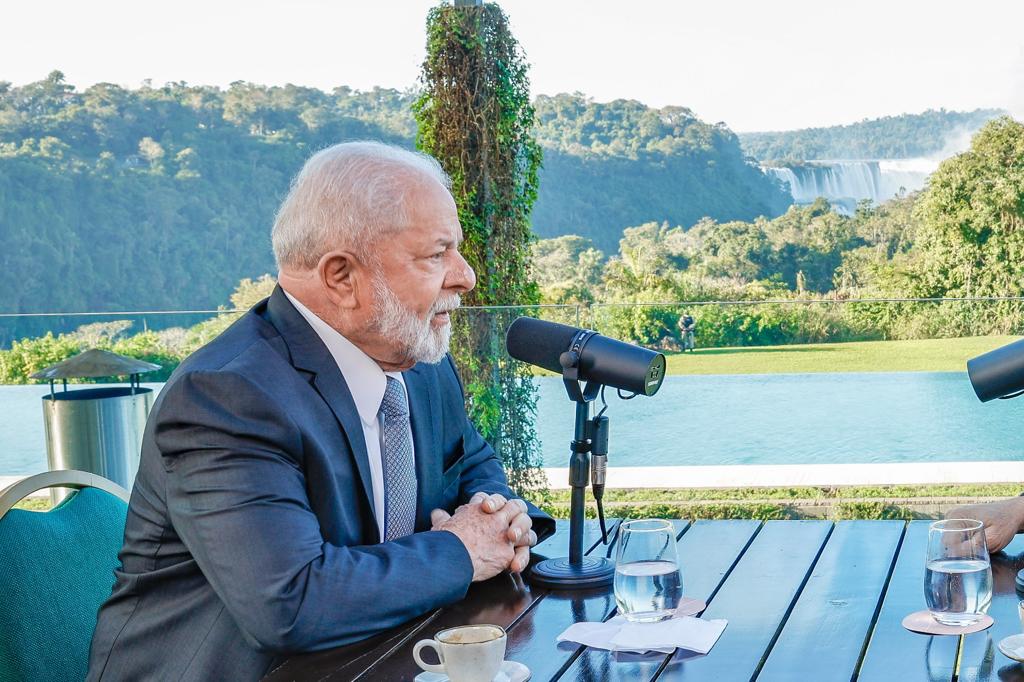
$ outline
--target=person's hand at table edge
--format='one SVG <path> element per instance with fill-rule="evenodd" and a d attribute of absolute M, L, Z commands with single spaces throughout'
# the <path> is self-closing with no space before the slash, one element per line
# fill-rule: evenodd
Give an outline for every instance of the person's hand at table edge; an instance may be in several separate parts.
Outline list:
<path fill-rule="evenodd" d="M 960 506 L 953 509 L 946 513 L 946 519 L 973 519 L 982 522 L 984 526 L 988 548 L 990 552 L 997 552 L 1005 548 L 1024 527 L 1024 497 L 1017 497 L 995 502 Z"/>

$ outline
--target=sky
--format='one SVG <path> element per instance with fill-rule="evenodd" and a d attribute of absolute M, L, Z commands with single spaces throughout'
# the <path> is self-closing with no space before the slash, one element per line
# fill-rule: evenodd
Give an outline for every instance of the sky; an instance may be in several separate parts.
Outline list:
<path fill-rule="evenodd" d="M 779 130 L 831 125 L 934 108 L 961 110 L 994 107 L 1024 115 L 1024 0 L 863 0 L 827 3 L 820 0 L 633 0 L 505 0 L 500 2 L 527 57 L 533 94 L 579 91 L 596 100 L 635 99 L 651 106 L 684 105 L 708 122 L 725 121 L 734 131 Z M 341 84 L 364 90 L 377 86 L 405 89 L 415 86 L 424 53 L 426 13 L 438 1 L 408 0 L 175 0 L 174 4 L 130 0 L 2 0 L 3 26 L 0 30 L 0 79 L 19 85 L 38 80 L 57 68 L 79 89 L 100 81 L 136 87 L 148 78 L 155 86 L 171 81 L 225 86 L 236 79 L 275 86 L 288 83 L 330 89 Z"/>

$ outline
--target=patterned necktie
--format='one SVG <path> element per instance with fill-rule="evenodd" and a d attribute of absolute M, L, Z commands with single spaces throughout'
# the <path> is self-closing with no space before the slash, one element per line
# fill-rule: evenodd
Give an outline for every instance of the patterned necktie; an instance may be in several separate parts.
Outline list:
<path fill-rule="evenodd" d="M 403 383 L 388 375 L 386 389 L 379 412 L 383 415 L 383 451 L 382 455 L 385 502 L 384 506 L 385 526 L 384 541 L 390 541 L 413 533 L 415 524 L 417 485 L 408 405 Z"/>

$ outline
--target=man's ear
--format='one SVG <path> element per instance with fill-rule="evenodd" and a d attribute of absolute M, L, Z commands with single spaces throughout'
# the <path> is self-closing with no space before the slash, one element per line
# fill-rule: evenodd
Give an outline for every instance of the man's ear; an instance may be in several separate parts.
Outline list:
<path fill-rule="evenodd" d="M 318 262 L 317 272 L 324 290 L 333 305 L 341 309 L 355 309 L 362 303 L 368 283 L 368 271 L 358 259 L 351 252 L 339 250 L 326 252 Z"/>

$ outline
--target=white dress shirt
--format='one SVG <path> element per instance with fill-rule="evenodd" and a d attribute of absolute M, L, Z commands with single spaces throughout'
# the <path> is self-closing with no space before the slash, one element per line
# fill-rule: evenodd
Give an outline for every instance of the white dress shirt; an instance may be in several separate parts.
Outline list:
<path fill-rule="evenodd" d="M 400 372 L 384 372 L 377 363 L 351 342 L 285 291 L 286 297 L 307 321 L 324 343 L 337 364 L 350 391 L 360 418 L 368 455 L 372 486 L 374 512 L 378 523 L 380 540 L 384 540 L 384 485 L 382 456 L 383 448 L 383 432 L 380 408 L 386 388 L 387 377 L 391 376 L 399 381 L 405 390 L 404 378 Z"/>

